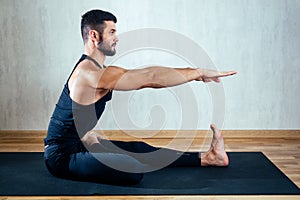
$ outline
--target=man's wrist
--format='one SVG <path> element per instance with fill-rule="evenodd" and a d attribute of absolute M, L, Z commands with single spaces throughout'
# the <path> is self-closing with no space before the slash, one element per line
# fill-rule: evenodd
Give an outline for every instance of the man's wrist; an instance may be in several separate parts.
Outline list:
<path fill-rule="evenodd" d="M 193 68 L 194 77 L 193 80 L 198 80 L 196 81 L 202 80 L 203 73 L 201 68 Z"/>

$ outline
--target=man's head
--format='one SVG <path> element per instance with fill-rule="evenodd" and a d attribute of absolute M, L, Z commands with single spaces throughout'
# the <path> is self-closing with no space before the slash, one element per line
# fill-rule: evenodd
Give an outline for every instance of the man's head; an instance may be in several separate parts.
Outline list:
<path fill-rule="evenodd" d="M 115 34 L 116 31 L 115 24 L 117 21 L 116 17 L 112 14 L 108 12 L 100 10 L 91 10 L 86 13 L 82 16 L 81 25 L 81 32 L 83 40 L 85 44 L 90 39 L 88 38 L 92 38 L 92 40 L 97 42 L 96 47 L 101 51 L 107 56 L 111 56 L 115 54 L 115 46 L 118 39 L 117 38 Z"/>

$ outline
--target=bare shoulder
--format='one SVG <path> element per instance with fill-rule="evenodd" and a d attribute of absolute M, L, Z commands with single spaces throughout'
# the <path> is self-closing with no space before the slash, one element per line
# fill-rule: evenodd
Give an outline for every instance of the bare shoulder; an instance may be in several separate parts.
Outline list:
<path fill-rule="evenodd" d="M 108 66 L 104 68 L 100 68 L 88 62 L 91 62 L 87 60 L 86 60 L 79 64 L 78 68 L 81 73 L 85 75 L 94 75 L 98 77 L 101 76 L 109 76 L 115 74 L 121 73 L 125 73 L 127 70 L 121 67 L 117 66 Z"/>
<path fill-rule="evenodd" d="M 123 73 L 127 71 L 126 69 L 118 66 L 108 66 L 105 68 L 106 72 L 113 73 Z"/>
<path fill-rule="evenodd" d="M 113 85 L 115 85 L 115 82 L 119 80 L 119 78 L 127 72 L 127 70 L 121 67 L 117 66 L 108 66 L 105 68 L 100 68 L 94 65 L 90 65 L 92 64 L 88 62 L 90 61 L 83 61 L 79 67 L 78 65 L 78 72 L 77 72 L 80 77 L 82 84 L 97 89 L 112 89 Z"/>
<path fill-rule="evenodd" d="M 125 69 L 121 67 L 115 66 L 107 66 L 102 72 L 98 80 L 98 84 L 97 86 L 98 88 L 107 89 L 113 89 L 116 83 L 128 70 Z"/>
<path fill-rule="evenodd" d="M 71 89 L 72 85 L 76 85 L 76 87 L 81 86 L 90 86 L 94 87 L 90 84 L 92 83 L 103 73 L 104 69 L 100 69 L 99 67 L 94 66 L 91 62 L 87 60 L 82 60 L 84 61 L 80 62 L 71 76 L 69 82 L 69 86 Z"/>

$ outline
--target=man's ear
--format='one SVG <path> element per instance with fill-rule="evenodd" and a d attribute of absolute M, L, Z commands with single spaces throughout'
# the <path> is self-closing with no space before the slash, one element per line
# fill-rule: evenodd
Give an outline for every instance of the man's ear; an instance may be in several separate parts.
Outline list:
<path fill-rule="evenodd" d="M 89 35 L 90 39 L 94 42 L 95 40 L 98 44 L 99 41 L 102 41 L 102 37 L 100 33 L 98 31 L 94 30 L 90 30 L 89 33 Z"/>

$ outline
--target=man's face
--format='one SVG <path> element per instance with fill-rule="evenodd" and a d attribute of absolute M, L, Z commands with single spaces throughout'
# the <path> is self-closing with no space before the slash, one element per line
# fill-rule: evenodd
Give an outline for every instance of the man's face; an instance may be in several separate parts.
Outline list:
<path fill-rule="evenodd" d="M 115 48 L 118 41 L 118 39 L 116 35 L 116 27 L 114 22 L 112 21 L 105 21 L 106 25 L 106 27 L 103 32 L 103 37 L 101 42 L 99 42 L 97 48 L 107 56 L 111 56 L 115 55 L 116 51 L 116 49 Z"/>

